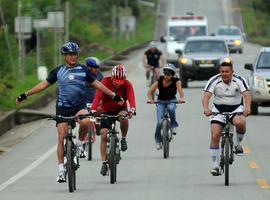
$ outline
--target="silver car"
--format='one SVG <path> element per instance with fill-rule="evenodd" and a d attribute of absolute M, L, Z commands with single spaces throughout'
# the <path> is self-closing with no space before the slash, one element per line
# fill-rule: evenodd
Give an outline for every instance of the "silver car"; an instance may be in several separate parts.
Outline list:
<path fill-rule="evenodd" d="M 265 107 L 269 107 L 270 105 L 270 47 L 262 47 L 255 61 L 254 65 L 249 63 L 250 64 L 245 64 L 245 69 L 247 69 L 251 71 L 249 78 L 248 76 L 248 81 L 250 86 L 252 103 L 251 104 L 251 114 L 256 115 L 258 114 L 258 107 L 260 106 Z"/>
<path fill-rule="evenodd" d="M 223 25 L 219 27 L 216 35 L 223 38 L 225 41 L 231 53 L 232 52 L 238 52 L 241 54 L 243 53 L 243 49 L 244 37 L 245 36 L 237 26 L 227 25 Z"/>
<path fill-rule="evenodd" d="M 183 51 L 176 52 L 180 55 L 180 76 L 183 87 L 188 87 L 188 80 L 208 80 L 212 76 L 219 73 L 220 61 L 225 59 L 229 57 L 229 51 L 226 45 L 224 40 L 221 38 L 210 36 L 200 36 L 196 37 L 190 37 L 186 40 Z"/>

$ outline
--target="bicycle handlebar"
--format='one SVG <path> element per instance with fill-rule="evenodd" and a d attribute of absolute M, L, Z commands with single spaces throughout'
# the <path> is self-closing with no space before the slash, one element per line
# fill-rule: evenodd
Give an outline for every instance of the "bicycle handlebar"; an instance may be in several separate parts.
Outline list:
<path fill-rule="evenodd" d="M 154 100 L 156 101 L 152 101 L 154 102 L 152 103 L 148 101 L 146 102 L 149 104 L 155 104 L 162 103 L 162 101 Z M 170 103 L 180 104 L 180 102 L 176 100 L 174 101 L 170 101 Z M 166 103 L 165 101 L 164 103 Z"/>
<path fill-rule="evenodd" d="M 83 114 L 85 115 L 70 116 L 54 115 L 48 116 L 50 117 L 44 117 L 47 118 L 49 120 L 56 120 L 54 121 L 59 120 L 66 121 L 66 122 L 79 119 L 82 120 L 80 119 L 88 118 L 92 116 L 93 118 L 93 115 L 91 114 Z"/>
<path fill-rule="evenodd" d="M 218 115 L 219 114 L 227 116 L 225 115 L 231 115 L 236 114 L 237 115 L 241 115 L 244 113 L 242 112 L 212 112 L 212 115 Z"/>
<path fill-rule="evenodd" d="M 81 120 L 87 118 L 94 120 L 97 119 L 125 119 L 129 118 L 129 113 L 125 114 L 111 115 L 105 114 L 101 114 L 98 116 L 94 116 L 93 112 L 88 114 L 84 114 L 75 116 L 68 116 L 56 115 L 52 115 L 48 117 L 45 117 L 49 120 L 56 120 L 54 121 L 60 120 L 66 122 L 67 122 L 79 119 Z M 135 114 L 136 116 L 136 113 Z"/>

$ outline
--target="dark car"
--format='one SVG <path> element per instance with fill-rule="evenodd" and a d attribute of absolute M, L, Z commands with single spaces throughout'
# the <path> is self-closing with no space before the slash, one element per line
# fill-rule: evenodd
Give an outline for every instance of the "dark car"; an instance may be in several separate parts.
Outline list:
<path fill-rule="evenodd" d="M 229 57 L 229 51 L 225 42 L 222 38 L 215 37 L 211 36 L 201 36 L 199 37 L 191 37 L 186 40 L 183 51 L 177 51 L 180 56 L 180 76 L 182 83 L 182 87 L 188 87 L 188 81 L 193 80 L 208 80 L 212 76 L 219 73 L 220 61 L 225 59 Z"/>
<path fill-rule="evenodd" d="M 258 114 L 258 108 L 259 106 L 266 107 L 270 107 L 270 47 L 262 47 L 256 59 L 254 64 L 248 63 L 250 64 L 245 64 L 245 69 L 247 69 L 251 71 L 250 76 L 248 77 L 249 87 L 250 85 L 251 99 L 251 114 L 256 115 Z"/>

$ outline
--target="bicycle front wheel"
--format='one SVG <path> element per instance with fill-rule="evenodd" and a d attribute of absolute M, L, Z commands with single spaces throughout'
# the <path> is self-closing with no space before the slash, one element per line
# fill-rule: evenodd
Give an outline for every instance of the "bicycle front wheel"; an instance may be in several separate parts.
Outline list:
<path fill-rule="evenodd" d="M 170 126 L 168 120 L 164 120 L 162 124 L 162 133 L 163 149 L 163 156 L 165 159 L 169 157 L 169 132 Z"/>
<path fill-rule="evenodd" d="M 67 156 L 66 154 L 67 160 L 67 170 L 68 180 L 69 192 L 73 192 L 76 187 L 75 184 L 75 179 L 76 179 L 75 175 L 75 171 L 74 156 L 74 145 L 72 141 L 68 139 L 67 140 Z"/>
<path fill-rule="evenodd" d="M 115 135 L 112 135 L 110 139 L 110 151 L 109 160 L 110 176 L 110 183 L 113 184 L 116 182 L 117 165 L 116 160 L 117 160 L 116 157 L 116 139 L 117 139 Z"/>
<path fill-rule="evenodd" d="M 225 150 L 224 155 L 224 160 L 225 176 L 225 185 L 228 186 L 229 184 L 229 173 L 230 157 L 230 142 L 229 137 L 225 137 L 225 142 L 224 149 L 225 147 L 224 152 Z"/>
<path fill-rule="evenodd" d="M 88 132 L 88 145 L 87 149 L 88 153 L 88 159 L 89 161 L 92 160 L 92 137 L 93 131 L 91 127 L 90 128 Z"/>

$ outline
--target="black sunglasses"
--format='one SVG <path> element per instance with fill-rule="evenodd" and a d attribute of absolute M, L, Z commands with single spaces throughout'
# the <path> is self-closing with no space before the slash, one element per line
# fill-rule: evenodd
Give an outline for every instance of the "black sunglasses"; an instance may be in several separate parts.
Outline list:
<path fill-rule="evenodd" d="M 172 73 L 167 71 L 166 72 L 165 70 L 164 75 L 168 76 L 172 76 Z"/>

